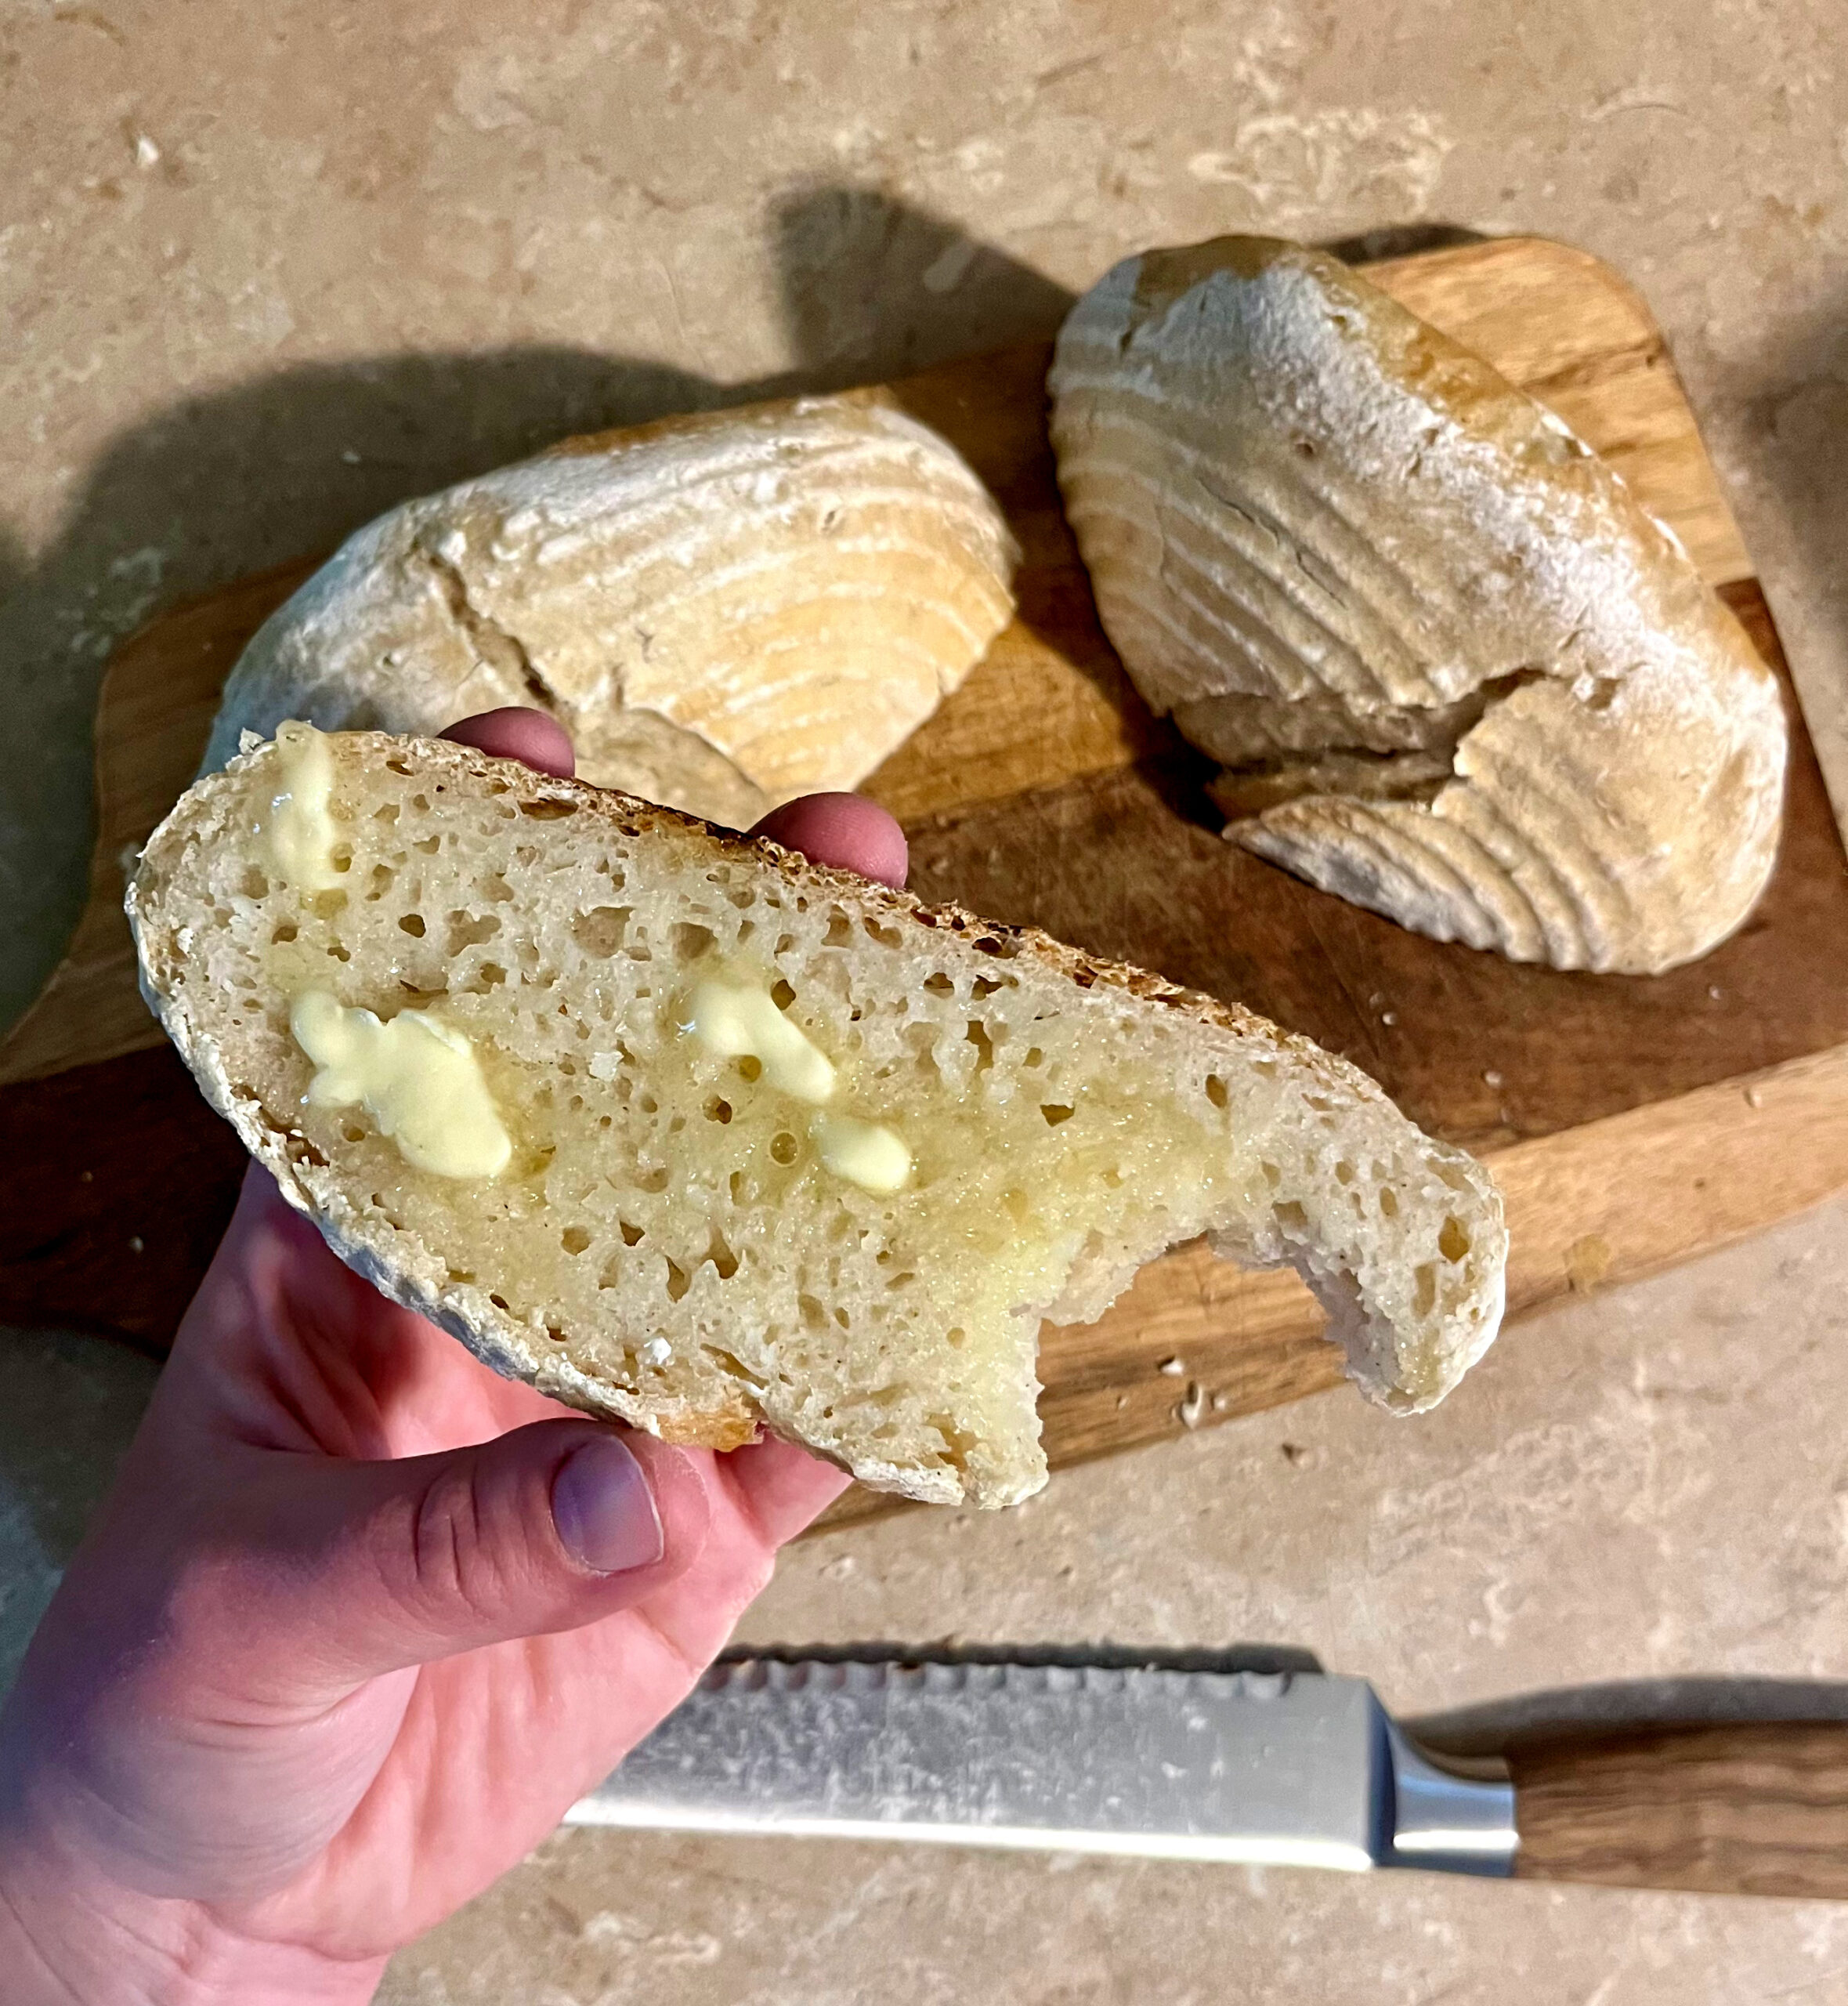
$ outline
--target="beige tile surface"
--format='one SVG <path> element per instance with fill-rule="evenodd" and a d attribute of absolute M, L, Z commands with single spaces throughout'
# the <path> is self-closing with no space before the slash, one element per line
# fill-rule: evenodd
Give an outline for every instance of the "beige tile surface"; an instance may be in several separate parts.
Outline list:
<path fill-rule="evenodd" d="M 387 503 L 581 427 L 719 399 L 764 381 L 844 382 L 1052 326 L 1068 291 L 1138 245 L 1257 226 L 1328 238 L 1422 220 L 1553 233 L 1602 253 L 1639 284 L 1669 331 L 1821 726 L 1847 743 L 1848 94 L 1838 9 L 1806 0 L 534 0 L 0 2 L 0 676 L 16 756 L 0 763 L 0 1016 L 31 994 L 77 907 L 87 842 L 87 719 L 102 657 L 154 604 L 331 541 Z M 1848 1403 L 1846 1208 L 1647 1287 L 1584 1303 L 1516 1334 L 1454 1404 L 1420 1425 L 1391 1425 L 1344 1395 L 1076 1475 L 1011 1518 L 913 1518 L 801 1548 L 750 1622 L 756 1638 L 939 1635 L 1306 1642 L 1415 1711 L 1578 1681 L 1708 1673 L 1832 1676 L 1848 1668 L 1848 1457 L 1836 1419 Z M 393 1968 L 391 2001 L 816 2001 L 1495 2000 L 1610 2006 L 1848 1997 L 1848 1923 L 1824 1908 L 853 1849 L 655 1841 L 569 1835 Z M 0 1653 L 23 1635 L 146 1376 L 121 1354 L 45 1336 L 12 1342 L 0 1407 Z"/>
<path fill-rule="evenodd" d="M 887 1638 L 1307 1645 L 1331 1668 L 1369 1674 L 1394 1710 L 1419 1715 L 1582 1683 L 1710 1675 L 1839 1678 L 1848 1664 L 1848 1202 L 1650 1285 L 1576 1305 L 1511 1331 L 1451 1402 L 1416 1423 L 1394 1421 L 1345 1391 L 1055 1479 L 1043 1497 L 1007 1515 L 929 1513 L 805 1542 L 790 1552 L 742 1631 L 759 1642 Z M 555 2005 L 907 2000 L 1064 2006 L 1084 2002 L 1314 2001 L 1320 2006 L 1498 2001 L 1514 1969 L 1522 2006 L 1680 2006 L 1848 1998 L 1848 1906 L 1468 1883 L 1405 1874 L 1369 1878 L 871 1847 L 573 1832 L 561 1835 L 470 1910 L 397 1960 L 382 1997 L 392 2006 L 478 2006 L 526 1997 Z"/>

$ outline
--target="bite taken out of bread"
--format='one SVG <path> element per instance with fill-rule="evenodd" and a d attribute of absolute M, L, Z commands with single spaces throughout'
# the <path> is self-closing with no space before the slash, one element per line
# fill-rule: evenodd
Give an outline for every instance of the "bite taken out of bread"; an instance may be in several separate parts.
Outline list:
<path fill-rule="evenodd" d="M 1564 424 L 1488 365 L 1325 254 L 1272 239 L 1231 237 L 1127 259 L 1079 302 L 1061 331 L 1051 381 L 1059 480 L 1106 629 L 1143 695 L 1226 769 L 1216 790 L 1231 839 L 1316 884 L 1421 932 L 1564 969 L 1655 973 L 1705 953 L 1743 922 L 1771 873 L 1778 838 L 1788 728 L 1776 679 L 1673 537 Z"/>
<path fill-rule="evenodd" d="M 742 829 L 793 795 L 856 787 L 957 689 L 1011 616 L 1015 546 L 996 503 L 951 445 L 876 389 L 770 402 L 570 440 L 532 459 L 400 505 L 358 531 L 257 632 L 229 679 L 204 765 L 223 766 L 249 729 L 267 738 L 283 720 L 432 735 L 471 713 L 511 704 L 545 708 L 570 731 L 585 777 Z"/>
<path fill-rule="evenodd" d="M 1027 932 L 998 927 L 647 804 L 447 743 L 290 726 L 195 784 L 149 841 L 128 897 L 146 994 L 207 1095 L 343 1259 L 503 1371 L 573 1405 L 683 1442 L 733 1447 L 765 1425 L 881 1487 L 923 1500 L 1004 1505 L 1043 1483 L 1035 1368 L 1039 1321 L 1094 1319 L 1151 1257 L 1199 1235 L 1246 1266 L 1294 1265 L 1325 1305 L 1351 1374 L 1373 1399 L 1405 1413 L 1439 1401 L 1493 1338 L 1501 1312 L 1506 1242 L 1499 1194 L 1479 1164 L 1419 1132 L 1354 1067 L 1245 1012 Z"/>

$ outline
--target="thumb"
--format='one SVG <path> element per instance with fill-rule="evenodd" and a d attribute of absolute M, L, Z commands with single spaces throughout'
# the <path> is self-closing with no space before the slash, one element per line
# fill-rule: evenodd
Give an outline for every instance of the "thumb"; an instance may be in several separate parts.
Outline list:
<path fill-rule="evenodd" d="M 696 1458 L 647 1438 L 592 1421 L 545 1421 L 473 1447 L 400 1461 L 298 1463 L 266 1509 L 257 1541 L 262 1568 L 301 1642 L 294 1675 L 309 1687 L 336 1690 L 389 1671 L 514 1638 L 576 1628 L 638 1603 L 691 1566 L 703 1547 L 711 1513 L 704 1478 Z"/>

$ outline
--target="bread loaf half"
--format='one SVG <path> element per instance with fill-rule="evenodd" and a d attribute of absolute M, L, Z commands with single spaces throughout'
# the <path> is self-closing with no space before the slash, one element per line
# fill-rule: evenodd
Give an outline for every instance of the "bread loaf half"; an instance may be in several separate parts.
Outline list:
<path fill-rule="evenodd" d="M 957 686 L 1011 616 L 1014 546 L 995 502 L 952 447 L 876 391 L 767 404 L 572 440 L 533 459 L 397 507 L 355 534 L 254 636 L 230 678 L 204 765 L 224 765 L 248 728 L 268 737 L 282 720 L 434 734 L 465 715 L 510 703 L 544 707 L 570 730 L 585 777 L 742 828 L 794 795 L 855 787 Z"/>
<path fill-rule="evenodd" d="M 150 840 L 128 898 L 147 996 L 208 1097 L 345 1260 L 503 1371 L 570 1403 L 685 1442 L 735 1446 L 765 1423 L 879 1486 L 922 1499 L 1008 1504 L 1044 1481 L 1035 1407 L 1037 1320 L 1094 1318 L 1151 1256 L 1197 1235 L 1247 1265 L 1294 1264 L 1321 1298 L 1362 1389 L 1402 1412 L 1435 1403 L 1492 1339 L 1501 1307 L 1506 1240 L 1498 1193 L 1477 1162 L 1419 1132 L 1354 1067 L 1249 1014 L 1029 932 L 1009 931 L 631 799 L 446 744 L 291 726 L 197 784 Z"/>
<path fill-rule="evenodd" d="M 1742 922 L 1772 870 L 1780 820 L 1787 727 L 1776 679 L 1671 534 L 1553 415 L 1330 256 L 1279 241 L 1236 237 L 1127 259 L 1079 302 L 1061 331 L 1051 380 L 1059 478 L 1106 629 L 1145 697 L 1228 769 L 1219 790 L 1232 839 L 1330 890 L 1428 934 L 1562 968 L 1652 973 L 1702 954 Z"/>

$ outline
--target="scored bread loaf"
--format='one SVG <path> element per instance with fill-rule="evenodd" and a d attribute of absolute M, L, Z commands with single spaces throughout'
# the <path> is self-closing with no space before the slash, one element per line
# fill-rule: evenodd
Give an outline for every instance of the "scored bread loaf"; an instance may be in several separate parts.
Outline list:
<path fill-rule="evenodd" d="M 1774 863 L 1786 753 L 1786 722 L 1776 679 L 1673 536 L 1554 415 L 1329 255 L 1276 240 L 1232 237 L 1127 259 L 1079 302 L 1060 332 L 1051 383 L 1059 481 L 1107 631 L 1144 696 L 1228 769 L 1215 790 L 1235 842 L 1418 932 L 1564 968 L 1654 973 L 1705 953 L 1742 923 Z"/>
<path fill-rule="evenodd" d="M 433 734 L 481 710 L 513 704 L 544 708 L 570 730 L 584 777 L 742 829 L 793 795 L 855 787 L 957 687 L 1011 617 L 1015 547 L 995 502 L 953 447 L 877 390 L 767 403 L 568 440 L 530 460 L 400 505 L 357 532 L 254 635 L 230 678 L 204 762 L 208 770 L 230 760 L 246 729 L 268 737 L 282 720 Z"/>
<path fill-rule="evenodd" d="M 1044 1481 L 1035 1407 L 1037 1320 L 1095 1318 L 1148 1258 L 1196 1235 L 1246 1265 L 1295 1265 L 1320 1298 L 1362 1389 L 1401 1412 L 1434 1405 L 1492 1341 L 1500 1316 L 1506 1240 L 1498 1193 L 1479 1164 L 1419 1132 L 1354 1067 L 1243 1011 L 1026 932 L 991 925 L 651 806 L 446 743 L 289 727 L 195 784 L 148 842 L 128 897 L 146 995 L 208 1096 L 344 1259 L 501 1370 L 573 1405 L 685 1442 L 736 1446 L 765 1422 L 878 1486 L 926 1500 L 1009 1504 Z M 413 1051 L 455 1089 L 434 1117 L 385 1062 Z"/>

